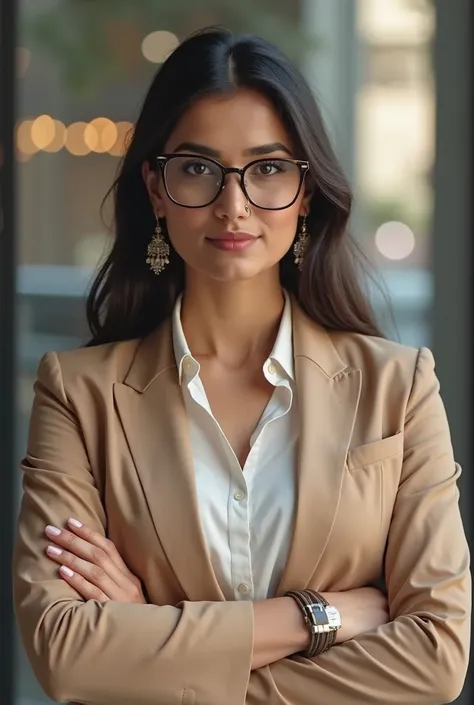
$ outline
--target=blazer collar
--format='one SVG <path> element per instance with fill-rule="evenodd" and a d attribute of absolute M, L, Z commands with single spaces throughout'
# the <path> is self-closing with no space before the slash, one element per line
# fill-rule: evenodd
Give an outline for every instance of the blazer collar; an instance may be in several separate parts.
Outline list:
<path fill-rule="evenodd" d="M 295 362 L 302 358 L 306 358 L 316 364 L 327 377 L 333 379 L 349 367 L 340 356 L 328 331 L 307 316 L 292 295 L 293 327 L 293 346 Z"/>
<path fill-rule="evenodd" d="M 147 337 L 140 341 L 128 372 L 123 383 L 141 393 L 145 392 L 148 388 L 162 373 L 171 368 L 175 368 L 177 373 L 176 363 L 173 352 L 172 334 L 171 327 L 171 320 L 167 319 Z"/>
<path fill-rule="evenodd" d="M 332 379 L 349 367 L 342 359 L 336 349 L 328 331 L 307 316 L 296 301 L 295 297 L 291 295 L 292 328 L 293 332 L 293 352 L 295 364 L 299 358 L 306 358 L 316 364 L 327 377 Z M 167 319 L 154 331 L 140 342 L 129 370 L 123 382 L 139 392 L 144 392 L 160 374 L 171 368 L 175 368 L 178 375 L 173 346 L 172 329 L 171 319 Z"/>

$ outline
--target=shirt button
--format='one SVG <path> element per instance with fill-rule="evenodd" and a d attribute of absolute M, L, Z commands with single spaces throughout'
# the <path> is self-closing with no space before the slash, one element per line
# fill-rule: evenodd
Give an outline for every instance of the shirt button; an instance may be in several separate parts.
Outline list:
<path fill-rule="evenodd" d="M 243 594 L 244 595 L 248 594 L 250 590 L 250 588 L 247 584 L 243 583 L 239 585 L 238 588 L 239 593 Z"/>
<path fill-rule="evenodd" d="M 193 368 L 193 362 L 190 358 L 186 358 L 185 362 L 184 363 L 184 367 L 186 372 L 191 372 Z"/>
<path fill-rule="evenodd" d="M 234 494 L 234 499 L 238 501 L 240 501 L 244 499 L 246 495 L 245 494 L 243 491 L 236 491 Z"/>
<path fill-rule="evenodd" d="M 274 375 L 276 373 L 276 369 L 274 365 L 271 362 L 268 366 L 268 372 L 272 375 Z"/>

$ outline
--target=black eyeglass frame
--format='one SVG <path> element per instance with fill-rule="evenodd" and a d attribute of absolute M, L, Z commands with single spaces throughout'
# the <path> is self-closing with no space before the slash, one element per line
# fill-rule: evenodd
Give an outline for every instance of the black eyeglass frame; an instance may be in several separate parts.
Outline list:
<path fill-rule="evenodd" d="M 166 192 L 171 201 L 181 207 L 194 209 L 207 207 L 216 201 L 226 186 L 226 178 L 228 174 L 235 173 L 239 175 L 241 188 L 245 196 L 252 205 L 257 208 L 274 211 L 284 210 L 292 206 L 296 201 L 299 195 L 306 176 L 310 168 L 309 162 L 305 160 L 296 160 L 288 158 L 260 158 L 252 161 L 242 168 L 232 167 L 226 167 L 216 160 L 210 157 L 189 153 L 175 153 L 156 156 L 152 160 L 151 166 L 155 166 L 159 168 L 161 172 Z M 221 171 L 222 175 L 220 187 L 214 198 L 207 203 L 197 206 L 192 206 L 183 204 L 173 198 L 169 192 L 165 174 L 165 168 L 167 163 L 174 158 L 182 158 L 203 159 L 216 165 Z M 299 184 L 295 195 L 292 201 L 287 205 L 276 208 L 263 207 L 254 202 L 250 197 L 247 191 L 244 179 L 246 171 L 251 167 L 259 163 L 271 162 L 272 161 L 281 161 L 294 164 L 299 167 L 300 177 Z"/>

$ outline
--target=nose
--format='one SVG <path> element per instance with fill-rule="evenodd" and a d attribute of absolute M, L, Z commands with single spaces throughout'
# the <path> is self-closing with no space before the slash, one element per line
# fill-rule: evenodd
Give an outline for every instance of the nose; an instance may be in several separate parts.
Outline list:
<path fill-rule="evenodd" d="M 226 218 L 231 221 L 236 220 L 248 218 L 248 212 L 245 207 L 249 202 L 242 188 L 240 178 L 238 174 L 227 174 L 225 185 L 223 190 L 215 203 L 215 207 L 216 215 L 220 218 Z"/>

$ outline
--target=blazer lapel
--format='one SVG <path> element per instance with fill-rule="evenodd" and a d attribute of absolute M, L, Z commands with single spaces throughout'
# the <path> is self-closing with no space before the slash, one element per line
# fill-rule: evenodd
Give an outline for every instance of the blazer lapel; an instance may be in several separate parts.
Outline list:
<path fill-rule="evenodd" d="M 349 367 L 342 361 L 327 332 L 312 321 L 294 303 L 293 308 L 293 339 L 297 392 L 300 420 L 300 433 L 297 486 L 297 502 L 293 535 L 287 564 L 276 593 L 282 596 L 288 589 L 302 589 L 308 586 L 327 545 L 338 507 L 347 451 L 349 446 L 360 396 L 361 382 L 361 371 Z"/>
<path fill-rule="evenodd" d="M 224 596 L 215 577 L 200 519 L 185 406 L 180 387 L 174 358 L 170 323 L 166 322 L 157 331 L 142 342 L 124 382 L 115 384 L 114 393 L 118 412 L 143 489 L 157 533 L 170 564 L 189 600 L 224 600 Z"/>

